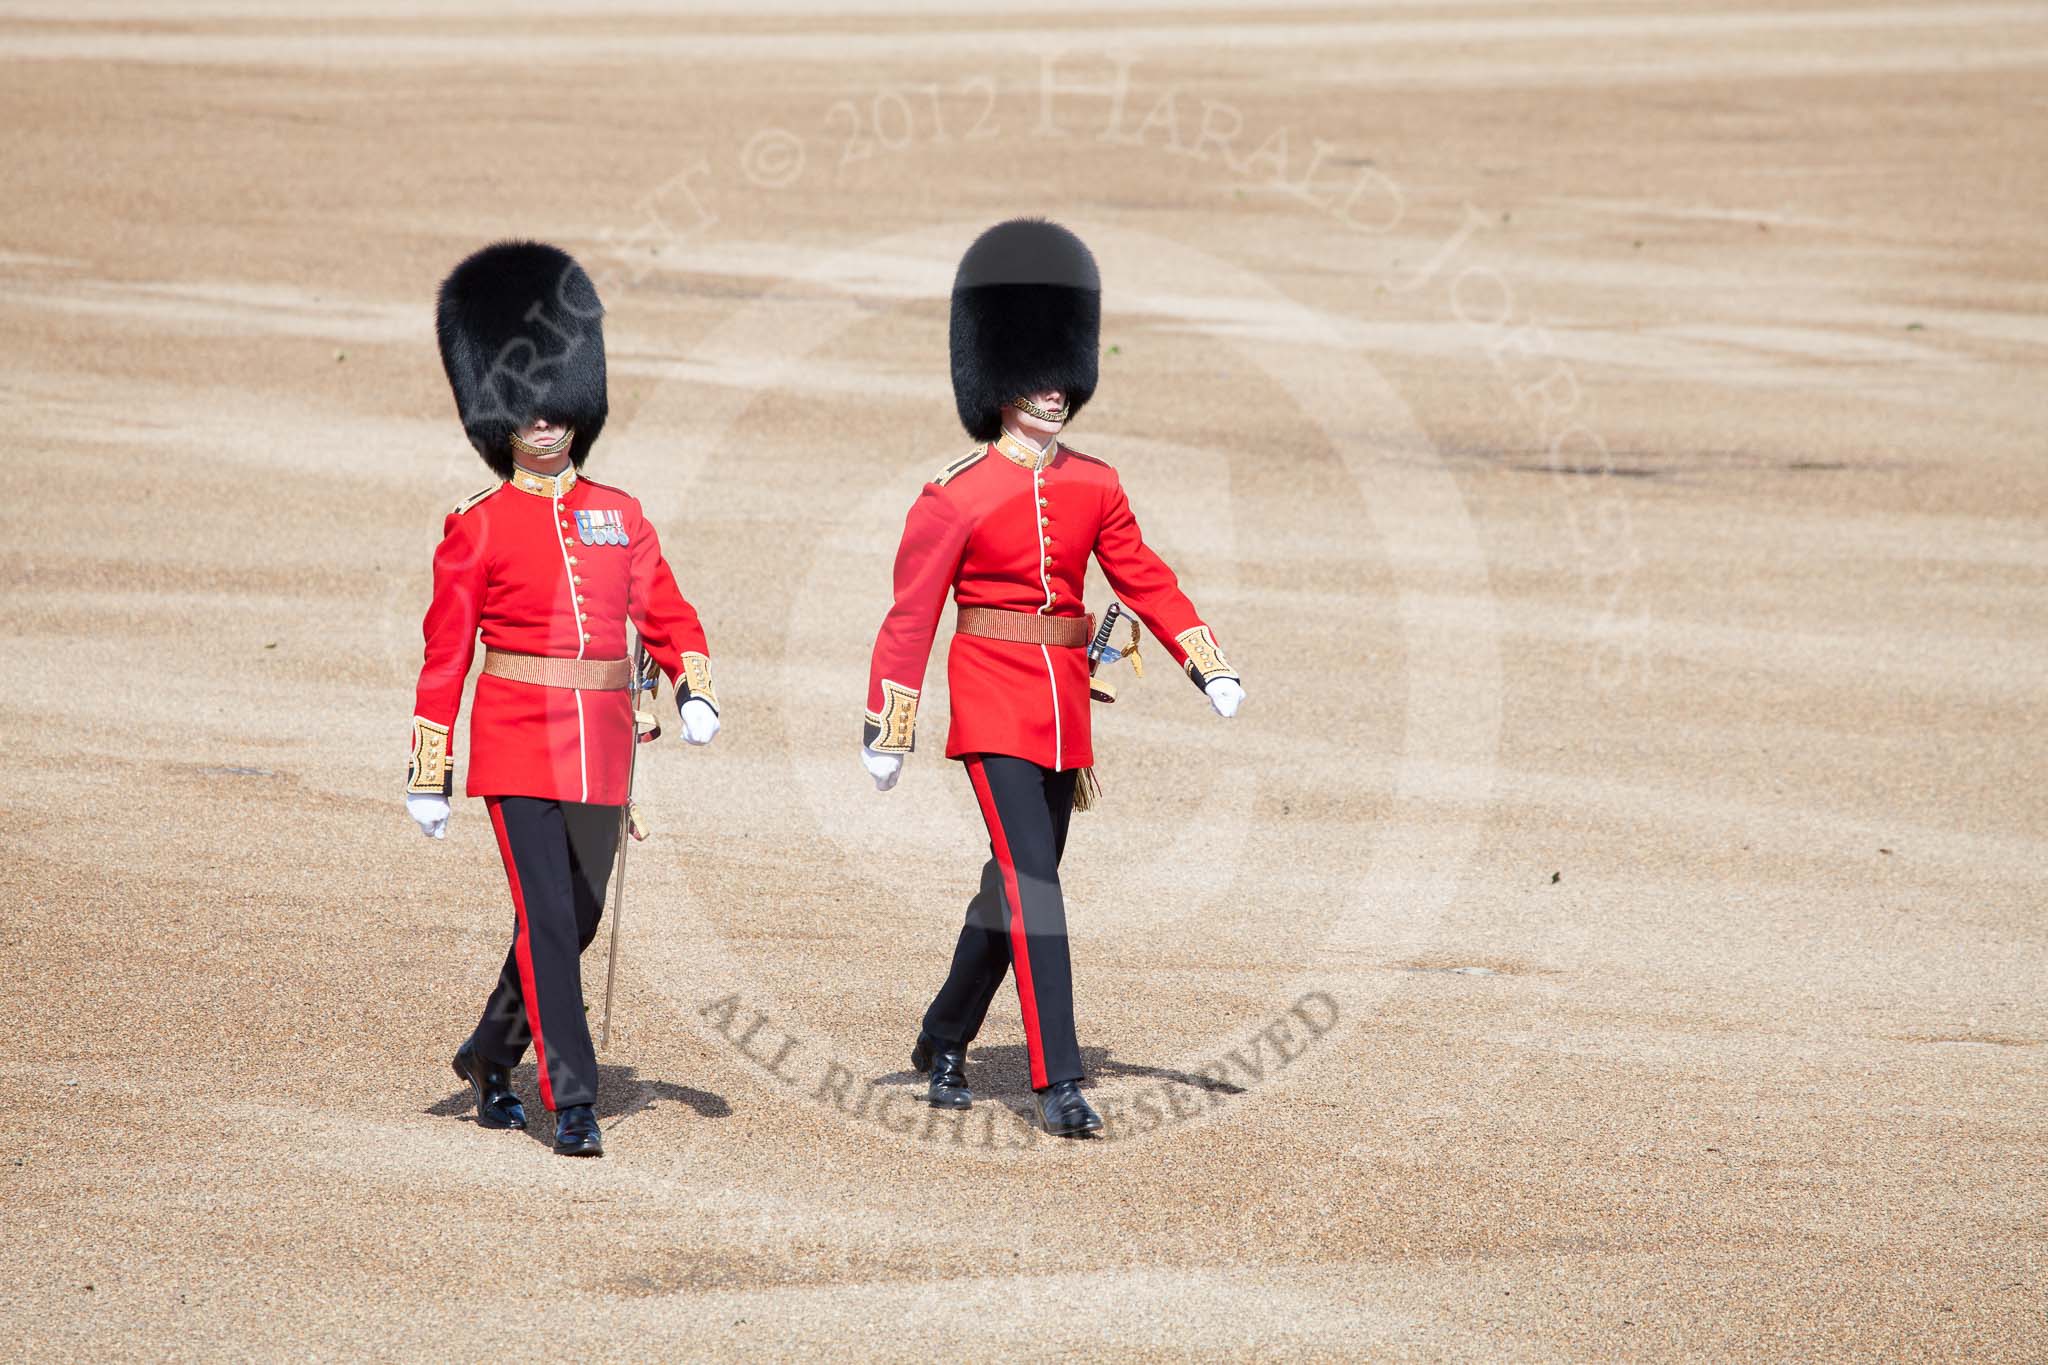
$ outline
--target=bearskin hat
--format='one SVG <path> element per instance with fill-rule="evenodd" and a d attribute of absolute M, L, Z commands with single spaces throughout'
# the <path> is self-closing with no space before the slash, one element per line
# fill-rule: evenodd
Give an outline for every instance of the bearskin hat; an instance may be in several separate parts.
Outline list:
<path fill-rule="evenodd" d="M 591 279 L 572 257 L 554 246 L 528 241 L 504 241 L 479 250 L 460 263 L 439 287 L 436 328 L 441 356 L 468 439 L 496 474 L 509 479 L 513 468 L 512 435 L 541 417 L 574 429 L 570 459 L 580 468 L 604 426 L 608 410 L 601 304 Z"/>
<path fill-rule="evenodd" d="M 960 418 L 970 437 L 986 443 L 999 435 L 1002 405 L 1020 396 L 1046 389 L 1061 389 L 1067 397 L 1070 416 L 1078 413 L 1097 387 L 1100 321 L 1100 280 L 1095 260 L 1081 240 L 1065 227 L 1042 219 L 1016 219 L 993 226 L 976 239 L 962 258 L 953 285 L 949 331 L 953 386 Z"/>

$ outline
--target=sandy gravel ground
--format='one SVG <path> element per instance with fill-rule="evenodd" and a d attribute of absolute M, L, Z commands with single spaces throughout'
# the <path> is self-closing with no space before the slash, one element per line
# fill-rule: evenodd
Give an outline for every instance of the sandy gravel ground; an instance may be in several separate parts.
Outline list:
<path fill-rule="evenodd" d="M 86 0 L 12 5 L 0 25 L 0 385 L 9 418 L 0 750 L 0 1182 L 9 1212 L 0 1355 L 19 1359 L 748 1355 L 980 1358 L 1043 1352 L 1288 1356 L 2034 1359 L 2047 1356 L 2048 1024 L 2043 714 L 2048 9 L 2036 3 L 1405 0 L 1250 11 L 1209 3 L 812 12 L 799 2 L 656 18 L 648 6 L 327 4 L 287 18 L 252 0 L 164 9 Z M 420 840 L 398 796 L 430 550 L 445 508 L 486 480 L 458 433 L 430 339 L 431 290 L 465 250 L 513 232 L 559 240 L 591 263 L 610 306 L 615 415 L 591 470 L 642 495 L 712 633 L 727 725 L 707 752 L 665 740 L 642 765 L 653 838 L 630 868 L 621 1034 L 604 1060 L 602 1164 L 476 1128 L 446 1066 L 505 947 L 507 900 L 480 803 L 461 803 L 445 844 Z M 929 1121 L 904 1058 L 974 876 L 978 827 L 965 781 L 930 751 L 882 798 L 854 758 L 865 661 L 901 516 L 918 483 L 964 448 L 944 385 L 944 287 L 974 230 L 1020 212 L 1055 213 L 1096 244 L 1108 281 L 1104 384 L 1072 440 L 1111 462 L 1245 672 L 1252 701 L 1226 726 L 1161 662 L 1097 723 L 1108 802 L 1079 824 L 1070 862 L 1083 1038 L 1112 1141 L 1032 1140 L 1014 998 L 1006 989 L 970 1069 L 982 1101 L 959 1128 Z"/>

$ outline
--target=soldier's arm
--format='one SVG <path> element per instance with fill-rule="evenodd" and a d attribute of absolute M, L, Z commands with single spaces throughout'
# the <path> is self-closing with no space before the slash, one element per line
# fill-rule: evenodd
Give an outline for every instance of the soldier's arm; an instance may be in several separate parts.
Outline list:
<path fill-rule="evenodd" d="M 696 609 L 684 596 L 661 550 L 658 536 L 635 502 L 629 544 L 631 559 L 628 611 L 642 642 L 673 684 L 678 705 L 699 699 L 717 713 L 718 703 L 711 675 L 707 637 Z"/>
<path fill-rule="evenodd" d="M 905 754 L 913 750 L 916 715 L 922 682 L 946 597 L 958 573 L 968 534 L 967 521 L 941 486 L 928 483 L 909 512 L 895 561 L 893 602 L 878 633 L 872 656 L 863 734 L 863 746 L 880 754 Z"/>
<path fill-rule="evenodd" d="M 407 791 L 408 795 L 452 795 L 454 762 L 452 730 L 475 649 L 484 585 L 483 549 L 477 521 L 459 511 L 449 513 L 433 563 L 433 597 L 423 621 L 424 659 L 416 690 Z"/>
<path fill-rule="evenodd" d="M 1224 657 L 1214 635 L 1180 587 L 1174 571 L 1146 543 L 1119 479 L 1110 489 L 1094 551 L 1105 577 L 1123 604 L 1134 612 L 1200 690 L 1219 678 L 1239 679 Z"/>

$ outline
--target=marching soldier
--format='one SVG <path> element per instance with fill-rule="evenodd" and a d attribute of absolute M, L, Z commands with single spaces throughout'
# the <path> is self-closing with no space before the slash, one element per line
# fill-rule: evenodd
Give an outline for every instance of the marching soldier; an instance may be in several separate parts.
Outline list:
<path fill-rule="evenodd" d="M 1100 286 L 1095 260 L 1080 239 L 1054 223 L 1019 218 L 987 230 L 963 256 L 952 292 L 949 342 L 958 415 L 977 446 L 927 482 L 908 515 L 894 568 L 894 599 L 873 649 L 862 753 L 879 790 L 891 789 L 913 744 L 922 678 L 949 588 L 959 609 L 948 669 L 952 713 L 946 755 L 962 761 L 988 829 L 990 855 L 955 948 L 951 970 L 925 1015 L 911 1064 L 930 1073 L 928 1100 L 937 1107 L 967 1108 L 964 1057 L 1005 974 L 1014 967 L 1039 1122 L 1051 1135 L 1080 1137 L 1103 1124 L 1082 1094 L 1066 920 L 1058 872 L 1079 783 L 1092 782 L 1089 645 L 1094 631 L 1081 596 L 1091 553 L 1111 586 L 1225 718 L 1234 715 L 1245 694 L 1237 676 L 1167 565 L 1146 545 L 1115 469 L 1062 443 L 1060 433 L 1097 387 Z"/>
<path fill-rule="evenodd" d="M 541 1102 L 557 1115 L 555 1150 L 567 1156 L 602 1156 L 602 1136 L 594 1114 L 598 1068 L 585 1016 L 579 958 L 596 934 L 627 802 L 635 728 L 628 623 L 674 686 L 686 740 L 710 743 L 720 724 L 700 617 L 683 596 L 637 499 L 580 474 L 609 409 L 600 304 L 590 278 L 572 258 L 550 245 L 509 241 L 480 250 L 458 265 L 439 289 L 437 326 L 441 356 L 467 436 L 499 481 L 453 508 L 433 564 L 433 597 L 424 620 L 425 652 L 417 689 L 406 805 L 425 835 L 444 838 L 456 759 L 452 730 L 479 636 L 486 650 L 470 717 L 466 792 L 484 798 L 508 879 L 514 918 L 513 942 L 475 1031 L 454 1055 L 454 1069 L 476 1092 L 480 1126 L 524 1129 L 526 1115 L 508 1080 L 531 1042 L 536 1054 Z"/>

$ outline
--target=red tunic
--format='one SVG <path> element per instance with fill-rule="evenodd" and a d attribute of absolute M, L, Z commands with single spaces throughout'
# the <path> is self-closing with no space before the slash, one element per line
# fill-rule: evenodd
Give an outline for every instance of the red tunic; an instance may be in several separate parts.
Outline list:
<path fill-rule="evenodd" d="M 460 505 L 447 516 L 434 563 L 434 594 L 423 624 L 425 652 L 417 689 L 410 791 L 449 791 L 454 747 L 448 741 L 479 636 L 487 647 L 521 654 L 596 660 L 625 659 L 629 618 L 682 699 L 695 695 L 717 705 L 710 685 L 706 638 L 696 611 L 684 598 L 636 498 L 568 471 L 551 478 L 517 470 L 511 480 Z M 471 796 L 510 795 L 620 806 L 627 800 L 631 707 L 626 691 L 584 691 L 520 682 L 484 673 L 477 679 L 471 720 L 466 789 Z"/>
<path fill-rule="evenodd" d="M 971 452 L 927 484 L 909 512 L 894 568 L 895 599 L 873 646 L 864 741 L 881 753 L 911 750 L 918 694 L 949 587 L 959 607 L 987 607 L 1057 616 L 1085 616 L 1082 598 L 1089 554 L 1094 554 L 1112 588 L 1200 687 L 1215 676 L 1234 676 L 1169 566 L 1146 545 L 1114 468 L 1056 443 L 1045 458 L 1005 432 L 997 441 Z M 1085 650 L 955 634 L 948 665 L 951 711 L 947 757 L 986 752 L 1019 757 L 1056 770 L 1093 764 L 1088 673 Z"/>

